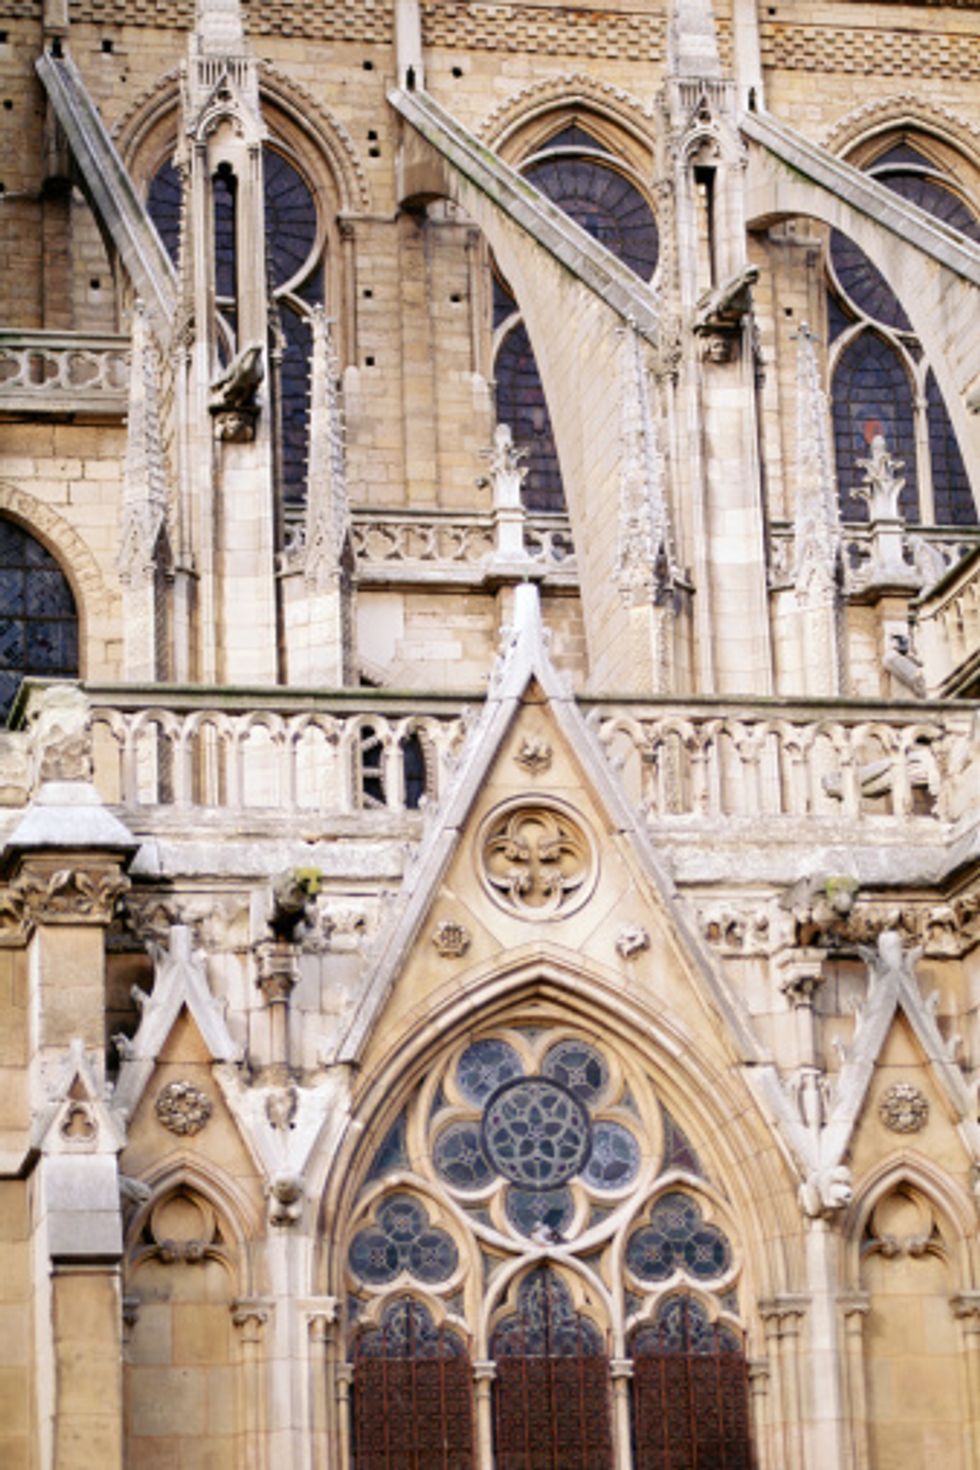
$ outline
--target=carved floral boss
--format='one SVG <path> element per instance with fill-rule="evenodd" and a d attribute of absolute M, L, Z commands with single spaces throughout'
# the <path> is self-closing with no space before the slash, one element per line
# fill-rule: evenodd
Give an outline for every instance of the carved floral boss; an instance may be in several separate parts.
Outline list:
<path fill-rule="evenodd" d="M 478 863 L 483 881 L 492 898 L 502 907 L 525 918 L 542 919 L 563 916 L 577 909 L 588 898 L 594 884 L 596 865 L 592 843 L 578 822 L 556 804 L 519 802 L 490 814 L 484 825 L 478 849 Z"/>

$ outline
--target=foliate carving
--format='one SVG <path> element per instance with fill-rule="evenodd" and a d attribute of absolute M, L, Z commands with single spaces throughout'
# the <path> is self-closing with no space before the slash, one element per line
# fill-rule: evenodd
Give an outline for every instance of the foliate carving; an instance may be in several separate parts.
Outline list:
<path fill-rule="evenodd" d="M 500 906 L 525 918 L 538 919 L 563 916 L 580 906 L 590 894 L 595 872 L 595 858 L 592 845 L 581 826 L 560 808 L 543 804 L 510 806 L 487 819 L 479 846 L 479 868 L 487 889 Z"/>
<path fill-rule="evenodd" d="M 166 1085 L 156 1097 L 155 1112 L 160 1123 L 170 1131 L 180 1136 L 195 1135 L 203 1129 L 211 1118 L 213 1106 L 207 1094 L 188 1081 L 177 1080 Z"/>
<path fill-rule="evenodd" d="M 802 603 L 836 603 L 840 585 L 841 534 L 838 503 L 830 440 L 830 419 L 826 396 L 821 385 L 815 335 L 804 322 L 797 335 L 796 505 L 795 576 L 797 600 Z"/>
<path fill-rule="evenodd" d="M 629 959 L 648 949 L 650 945 L 650 937 L 648 931 L 640 924 L 629 924 L 621 927 L 617 935 L 615 946 L 618 954 L 624 959 Z"/>
<path fill-rule="evenodd" d="M 438 954 L 443 957 L 454 958 L 463 956 L 471 945 L 471 934 L 463 924 L 455 920 L 446 919 L 440 921 L 433 930 L 432 943 Z"/>
<path fill-rule="evenodd" d="M 543 773 L 550 768 L 553 758 L 552 745 L 541 735 L 530 735 L 523 738 L 515 758 L 516 763 L 531 774 L 536 775 Z"/>
<path fill-rule="evenodd" d="M 886 1088 L 879 1101 L 879 1115 L 884 1125 L 892 1131 L 903 1133 L 911 1133 L 919 1131 L 927 1125 L 929 1114 L 929 1103 L 924 1093 L 911 1082 L 899 1081 Z"/>
<path fill-rule="evenodd" d="M 114 864 L 111 868 L 61 868 L 53 871 L 25 864 L 24 868 L 0 898 L 0 930 L 24 935 L 38 922 L 49 924 L 109 924 L 119 900 L 129 889 L 130 881 Z"/>
<path fill-rule="evenodd" d="M 345 556 L 349 548 L 350 514 L 346 477 L 345 424 L 339 386 L 340 366 L 329 322 L 321 306 L 316 306 L 311 317 L 312 345 L 309 492 L 302 534 L 291 559 L 302 565 L 305 582 L 315 591 L 324 593 L 341 573 Z"/>
<path fill-rule="evenodd" d="M 158 392 L 160 365 L 156 347 L 149 329 L 143 304 L 137 301 L 133 319 L 131 379 L 130 383 L 122 524 L 116 567 L 124 585 L 137 584 L 153 577 L 157 569 L 162 534 L 167 526 L 168 488 Z"/>
<path fill-rule="evenodd" d="M 652 389 L 638 329 L 631 321 L 625 333 L 621 366 L 622 387 L 621 436 L 623 451 L 619 488 L 616 576 L 621 599 L 627 607 L 661 602 L 679 576 L 673 549 L 673 533 L 666 495 L 664 459 L 656 420 L 651 405 Z"/>

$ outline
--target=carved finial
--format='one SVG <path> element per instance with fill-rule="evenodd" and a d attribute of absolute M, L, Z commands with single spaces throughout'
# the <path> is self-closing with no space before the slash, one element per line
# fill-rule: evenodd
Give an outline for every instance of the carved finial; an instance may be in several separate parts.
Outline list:
<path fill-rule="evenodd" d="M 884 435 L 878 432 L 870 440 L 868 457 L 855 461 L 864 472 L 863 483 L 854 489 L 853 493 L 868 504 L 870 520 L 874 522 L 881 519 L 896 519 L 900 518 L 899 499 L 906 482 L 905 477 L 899 477 L 897 472 L 904 468 L 904 462 L 894 457 L 888 450 Z"/>
<path fill-rule="evenodd" d="M 339 573 L 349 537 L 350 516 L 347 492 L 344 419 L 339 387 L 340 368 L 329 320 L 322 306 L 316 306 L 312 312 L 311 397 L 309 484 L 304 534 L 303 570 L 307 583 L 322 592 Z"/>
<path fill-rule="evenodd" d="M 796 495 L 795 576 L 798 597 L 806 597 L 814 592 L 826 600 L 833 600 L 837 595 L 841 541 L 841 533 L 829 433 L 829 413 L 826 396 L 821 383 L 815 335 L 804 322 L 796 334 L 797 348 Z"/>
<path fill-rule="evenodd" d="M 651 382 L 644 363 L 640 336 L 634 325 L 623 332 L 621 436 L 623 447 L 620 476 L 618 539 L 616 573 L 621 597 L 628 606 L 656 600 L 664 584 L 676 577 L 672 532 L 665 490 L 664 462 L 651 403 Z"/>
<path fill-rule="evenodd" d="M 144 304 L 137 299 L 133 315 L 130 382 L 128 408 L 122 520 L 117 566 L 122 581 L 126 584 L 152 578 L 156 570 L 156 561 L 161 533 L 165 525 L 167 509 L 167 479 L 162 438 L 158 394 L 159 365 L 154 341 L 148 327 Z"/>

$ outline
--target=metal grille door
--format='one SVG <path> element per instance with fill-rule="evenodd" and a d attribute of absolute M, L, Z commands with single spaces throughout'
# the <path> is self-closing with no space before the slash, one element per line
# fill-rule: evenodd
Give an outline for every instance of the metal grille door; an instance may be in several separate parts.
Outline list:
<path fill-rule="evenodd" d="M 633 1393 L 635 1470 L 752 1470 L 745 1356 L 719 1333 L 712 1344 L 689 1342 L 679 1349 L 645 1334 L 642 1349 L 634 1351 Z"/>
<path fill-rule="evenodd" d="M 354 1470 L 474 1470 L 472 1399 L 472 1372 L 468 1356 L 450 1348 L 451 1335 L 438 1334 L 434 1341 L 415 1333 L 409 1320 L 408 1342 L 383 1332 L 373 1334 L 369 1352 L 355 1351 L 353 1395 Z"/>

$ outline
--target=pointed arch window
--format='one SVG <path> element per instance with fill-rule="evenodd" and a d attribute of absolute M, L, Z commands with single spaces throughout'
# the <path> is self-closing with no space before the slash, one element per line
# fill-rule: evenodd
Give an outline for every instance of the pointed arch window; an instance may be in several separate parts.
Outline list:
<path fill-rule="evenodd" d="M 325 231 L 317 209 L 317 192 L 297 163 L 276 143 L 263 146 L 263 180 L 267 269 L 269 278 L 271 350 L 278 422 L 279 480 L 285 504 L 301 503 L 305 499 L 309 424 L 309 362 L 311 346 L 310 312 L 324 301 Z M 227 359 L 234 350 L 238 266 L 235 254 L 235 176 L 218 172 L 214 186 L 215 280 L 223 356 Z M 180 173 L 168 158 L 151 178 L 147 192 L 147 208 L 173 261 L 178 261 L 182 201 Z"/>
<path fill-rule="evenodd" d="M 5 518 L 0 518 L 0 717 L 6 720 L 22 679 L 30 674 L 41 678 L 77 677 L 79 670 L 78 641 L 78 618 L 75 600 L 68 582 L 53 555 L 22 527 Z"/>
<path fill-rule="evenodd" d="M 863 477 L 856 460 L 865 457 L 874 433 L 884 434 L 889 451 L 903 462 L 902 513 L 911 524 L 976 525 L 978 514 L 953 426 L 933 374 L 905 310 L 878 269 L 854 242 L 834 229 L 828 244 L 828 321 L 831 350 L 831 393 L 841 515 L 851 521 L 867 520 L 867 505 L 853 494 Z M 912 143 L 904 139 L 878 156 L 868 171 L 891 190 L 976 242 L 980 242 L 980 221 L 949 179 Z"/>
<path fill-rule="evenodd" d="M 349 1355 L 358 1364 L 383 1326 L 408 1298 L 425 1310 L 426 1331 L 447 1334 L 493 1387 L 474 1418 L 474 1460 L 501 1470 L 609 1470 L 632 1457 L 639 1470 L 749 1470 L 750 1454 L 743 1335 L 737 1303 L 743 1265 L 722 1194 L 706 1180 L 699 1156 L 659 1099 L 643 1063 L 609 1037 L 596 1037 L 540 1013 L 471 1032 L 430 1065 L 401 1109 L 385 1119 L 364 1162 L 361 1189 L 341 1239 Z M 619 1443 L 629 1416 L 613 1413 L 613 1360 L 642 1359 L 643 1397 L 634 1404 L 635 1440 Z M 390 1325 L 385 1360 L 404 1359 L 407 1328 Z M 685 1386 L 685 1398 L 664 1408 L 664 1380 Z M 667 1446 L 649 1428 L 669 1411 L 671 1431 Z M 365 1397 L 354 1404 L 355 1438 L 364 1436 Z M 355 1470 L 388 1470 L 387 1461 L 355 1459 Z M 442 1413 L 434 1391 L 427 1399 L 429 1415 Z M 399 1390 L 399 1404 L 417 1395 L 417 1387 Z M 399 1384 L 411 1381 L 408 1368 L 395 1369 Z"/>
<path fill-rule="evenodd" d="M 659 258 L 659 237 L 656 219 L 648 199 L 620 161 L 578 119 L 557 131 L 522 167 L 522 172 L 541 192 L 645 281 L 652 279 Z M 494 366 L 497 420 L 511 426 L 515 442 L 529 450 L 528 472 L 523 491 L 525 506 L 533 511 L 560 512 L 565 508 L 559 461 L 544 389 L 530 341 L 512 292 L 495 271 L 493 320 L 497 336 Z"/>

